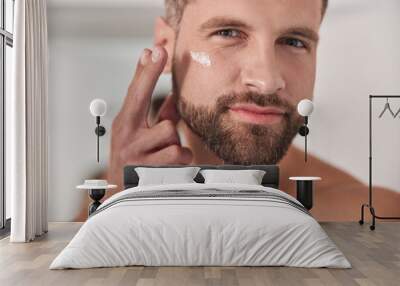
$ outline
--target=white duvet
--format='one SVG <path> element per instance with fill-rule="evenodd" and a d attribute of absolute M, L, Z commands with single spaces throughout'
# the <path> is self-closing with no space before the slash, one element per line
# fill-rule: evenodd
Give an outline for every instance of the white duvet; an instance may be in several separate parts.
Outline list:
<path fill-rule="evenodd" d="M 130 200 L 120 200 L 122 198 L 148 191 L 188 190 L 206 193 L 208 189 L 224 191 L 256 190 L 278 195 L 298 204 L 297 200 L 281 191 L 263 186 L 223 184 L 192 184 L 142 186 L 128 189 L 111 197 L 101 205 L 98 212 L 86 221 L 72 240 L 51 264 L 49 269 L 107 267 L 135 265 L 156 266 L 277 266 L 351 268 L 351 265 L 314 218 L 308 214 L 289 204 L 260 198 L 232 197 L 196 197 L 146 198 Z"/>

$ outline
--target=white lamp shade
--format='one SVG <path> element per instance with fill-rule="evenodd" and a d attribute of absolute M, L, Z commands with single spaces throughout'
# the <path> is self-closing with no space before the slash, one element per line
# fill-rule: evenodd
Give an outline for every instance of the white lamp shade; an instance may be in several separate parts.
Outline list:
<path fill-rule="evenodd" d="M 106 113 L 107 109 L 107 105 L 105 101 L 101 99 L 94 99 L 90 104 L 90 111 L 93 116 L 104 116 Z"/>
<path fill-rule="evenodd" d="M 312 101 L 308 99 L 304 99 L 300 101 L 297 107 L 298 112 L 301 116 L 306 117 L 311 115 L 314 109 L 314 105 Z"/>

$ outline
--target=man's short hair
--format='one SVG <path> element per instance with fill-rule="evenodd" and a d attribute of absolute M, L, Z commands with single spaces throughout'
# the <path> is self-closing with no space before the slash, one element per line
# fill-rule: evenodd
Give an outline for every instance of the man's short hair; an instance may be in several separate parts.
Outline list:
<path fill-rule="evenodd" d="M 177 32 L 179 29 L 179 25 L 181 21 L 184 10 L 186 5 L 191 2 L 192 2 L 196 0 L 165 0 L 166 15 L 166 19 L 170 26 L 171 25 Z M 328 4 L 328 0 L 323 0 L 322 17 L 323 17 L 326 11 Z"/>

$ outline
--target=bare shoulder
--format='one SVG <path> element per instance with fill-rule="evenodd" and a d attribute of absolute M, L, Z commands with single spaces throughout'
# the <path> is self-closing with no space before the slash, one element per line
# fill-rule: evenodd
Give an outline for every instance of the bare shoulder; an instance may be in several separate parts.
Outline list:
<path fill-rule="evenodd" d="M 292 145 L 285 156 L 279 164 L 281 173 L 281 185 L 283 186 L 287 185 L 286 179 L 291 176 L 318 176 L 322 178 L 322 181 L 318 182 L 319 188 L 324 189 L 338 188 L 342 189 L 352 187 L 367 187 L 362 182 L 347 172 L 337 167 L 310 154 L 308 154 L 307 163 L 304 159 L 304 152 Z"/>
<path fill-rule="evenodd" d="M 291 176 L 318 176 L 322 178 L 322 181 L 317 182 L 315 187 L 313 215 L 319 220 L 328 221 L 355 221 L 359 219 L 360 213 L 360 208 L 362 204 L 368 202 L 368 186 L 346 171 L 339 168 L 312 155 L 308 155 L 308 159 L 307 164 L 304 160 L 304 152 L 292 146 L 280 163 L 281 175 L 281 188 L 294 196 L 295 191 L 294 182 L 290 182 L 286 179 Z M 374 205 L 381 215 L 400 215 L 400 193 L 381 187 L 374 187 Z"/>

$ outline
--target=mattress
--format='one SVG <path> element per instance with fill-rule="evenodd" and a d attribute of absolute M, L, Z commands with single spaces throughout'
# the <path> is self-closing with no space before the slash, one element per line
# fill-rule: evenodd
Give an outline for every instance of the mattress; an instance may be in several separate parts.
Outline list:
<path fill-rule="evenodd" d="M 351 268 L 350 263 L 308 211 L 293 197 L 277 189 L 255 185 L 225 184 L 207 184 L 192 183 L 186 184 L 139 186 L 125 190 L 107 199 L 83 225 L 75 236 L 50 265 L 50 269 L 114 267 L 139 265 L 148 266 L 271 266 Z"/>

